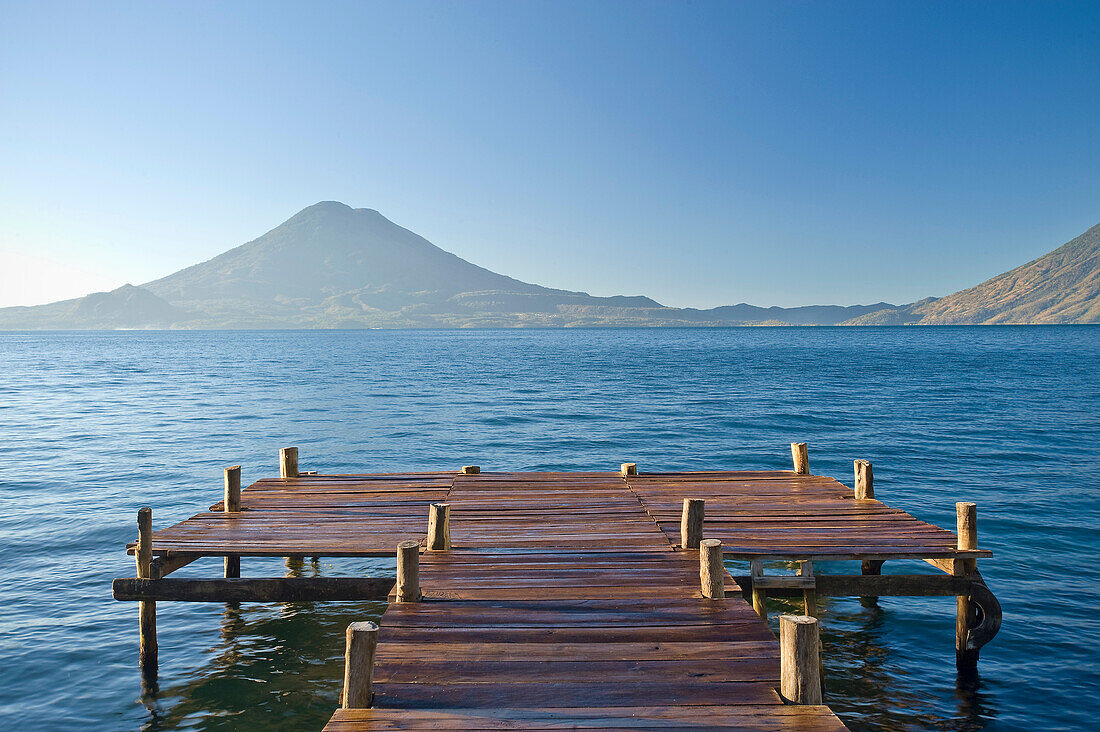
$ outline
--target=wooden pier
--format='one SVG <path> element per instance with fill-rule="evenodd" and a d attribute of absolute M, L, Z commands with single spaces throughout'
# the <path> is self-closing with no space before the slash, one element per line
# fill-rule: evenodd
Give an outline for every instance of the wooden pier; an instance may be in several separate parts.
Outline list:
<path fill-rule="evenodd" d="M 961 669 L 971 668 L 1000 625 L 1000 608 L 977 572 L 976 560 L 991 553 L 976 546 L 973 504 L 959 504 L 959 535 L 928 524 L 875 499 L 869 463 L 856 461 L 854 491 L 834 479 L 810 474 L 806 446 L 795 444 L 794 471 L 647 473 L 628 463 L 615 473 L 483 473 L 473 465 L 452 473 L 321 475 L 299 473 L 297 450 L 282 451 L 280 479 L 263 479 L 241 492 L 239 468 L 227 469 L 224 502 L 168 529 L 142 532 L 130 549 L 138 558 L 138 578 L 114 580 L 115 598 L 140 601 L 142 666 L 145 683 L 156 683 L 155 601 L 274 601 L 389 598 L 381 623 L 354 623 L 348 630 L 344 701 L 325 729 L 522 729 L 697 727 L 766 730 L 837 730 L 845 727 L 822 702 L 816 602 L 821 595 L 939 595 L 957 598 L 956 659 Z M 399 555 L 396 578 L 239 578 L 242 558 L 264 556 L 392 556 Z M 768 594 L 802 597 L 806 615 L 782 618 L 781 644 L 765 623 Z M 225 578 L 167 579 L 165 575 L 202 556 L 226 556 Z M 883 561 L 922 559 L 942 570 L 939 574 L 880 575 Z M 821 574 L 814 562 L 857 559 L 861 574 Z M 721 558 L 749 560 L 750 574 L 735 579 L 724 568 Z"/>

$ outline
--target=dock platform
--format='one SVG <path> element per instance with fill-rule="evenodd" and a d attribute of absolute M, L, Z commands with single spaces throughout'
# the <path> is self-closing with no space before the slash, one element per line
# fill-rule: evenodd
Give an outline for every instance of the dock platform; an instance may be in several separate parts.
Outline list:
<path fill-rule="evenodd" d="M 771 730 L 839 730 L 845 727 L 818 696 L 791 690 L 788 652 L 766 623 L 768 594 L 802 597 L 814 636 L 810 683 L 819 683 L 816 618 L 818 595 L 941 595 L 957 597 L 957 661 L 970 665 L 1000 624 L 999 607 L 976 570 L 976 560 L 991 555 L 971 538 L 972 509 L 959 508 L 961 534 L 938 528 L 874 499 L 868 464 L 854 491 L 832 478 L 810 475 L 794 445 L 795 471 L 639 473 L 632 463 L 606 473 L 484 473 L 471 465 L 456 473 L 317 475 L 298 473 L 296 450 L 280 479 L 262 479 L 241 491 L 238 468 L 227 470 L 225 500 L 173 527 L 143 533 L 128 549 L 138 555 L 138 578 L 115 580 L 115 597 L 142 604 L 143 673 L 155 683 L 155 614 L 147 621 L 156 601 L 278 601 L 312 599 L 390 599 L 377 628 L 369 631 L 367 656 L 349 646 L 344 703 L 324 729 L 331 731 L 390 729 L 600 729 L 697 728 Z M 240 578 L 242 556 L 391 556 L 399 554 L 397 578 Z M 226 556 L 225 578 L 174 580 L 165 575 L 201 556 Z M 749 560 L 751 573 L 736 579 L 716 560 L 722 578 L 708 577 L 705 554 L 717 544 L 726 558 Z M 922 558 L 943 571 L 939 574 L 880 575 L 882 561 Z M 860 560 L 859 575 L 820 574 L 814 561 Z"/>

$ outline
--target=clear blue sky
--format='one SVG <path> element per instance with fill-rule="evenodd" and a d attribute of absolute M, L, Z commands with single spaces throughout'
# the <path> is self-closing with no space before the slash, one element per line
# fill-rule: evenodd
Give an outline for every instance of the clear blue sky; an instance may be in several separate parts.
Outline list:
<path fill-rule="evenodd" d="M 768 2 L 119 3 L 53 2 L 0 3 L 0 305 L 36 303 L 153 279 L 256 237 L 307 205 L 329 198 L 374 209 L 474 263 L 529 281 L 599 294 L 644 293 L 671 305 L 906 302 L 963 288 L 1050 250 L 1100 221 L 1100 3 Z"/>

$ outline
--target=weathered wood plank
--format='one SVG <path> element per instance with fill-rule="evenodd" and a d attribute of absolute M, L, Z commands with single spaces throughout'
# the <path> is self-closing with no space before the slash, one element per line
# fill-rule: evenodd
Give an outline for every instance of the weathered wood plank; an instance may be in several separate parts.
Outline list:
<path fill-rule="evenodd" d="M 360 600 L 384 600 L 394 584 L 394 578 L 313 577 L 281 578 L 225 578 L 203 579 L 180 578 L 146 579 L 127 578 L 115 579 L 112 588 L 114 599 L 128 601 L 162 600 L 192 602 L 282 602 Z"/>

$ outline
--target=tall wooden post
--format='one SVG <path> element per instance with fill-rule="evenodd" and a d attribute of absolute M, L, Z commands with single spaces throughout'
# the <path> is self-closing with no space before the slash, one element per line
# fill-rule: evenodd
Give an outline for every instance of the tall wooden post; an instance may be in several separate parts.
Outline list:
<path fill-rule="evenodd" d="M 280 478 L 299 478 L 299 452 L 297 447 L 288 447 L 280 449 L 279 455 L 280 471 Z"/>
<path fill-rule="evenodd" d="M 681 549 L 693 549 L 699 547 L 703 532 L 703 525 L 705 514 L 705 499 L 685 498 L 683 502 L 681 525 Z"/>
<path fill-rule="evenodd" d="M 419 602 L 422 596 L 419 585 L 419 542 L 411 540 L 399 543 L 397 548 L 396 589 L 396 601 L 400 603 L 405 602 Z"/>
<path fill-rule="evenodd" d="M 804 588 L 803 593 L 805 609 L 805 615 L 811 617 L 817 617 L 817 594 L 815 588 Z M 810 559 L 799 562 L 798 576 L 813 577 L 814 573 L 813 563 Z"/>
<path fill-rule="evenodd" d="M 158 648 L 156 622 L 156 601 L 139 601 L 139 665 L 143 686 L 148 688 L 155 687 L 158 675 Z M 137 575 L 138 579 L 152 579 L 152 515 L 150 507 L 143 507 L 138 512 L 138 541 L 135 553 Z"/>
<path fill-rule="evenodd" d="M 804 475 L 809 475 L 808 454 L 808 448 L 806 443 L 791 443 L 791 448 L 793 464 L 793 470 L 795 474 Z"/>
<path fill-rule="evenodd" d="M 461 468 L 461 473 L 468 475 L 476 474 L 480 474 L 480 467 L 476 465 L 468 465 Z"/>
<path fill-rule="evenodd" d="M 967 643 L 972 617 L 975 611 L 968 596 L 957 596 L 956 639 L 956 664 L 959 671 L 971 671 L 976 668 L 979 658 L 979 651 L 975 649 L 967 649 Z M 957 548 L 962 551 L 977 550 L 977 532 L 976 503 L 960 502 L 956 504 L 957 516 Z M 970 575 L 976 573 L 976 559 L 962 559 L 955 562 L 955 574 Z"/>
<path fill-rule="evenodd" d="M 859 500 L 875 499 L 872 464 L 866 460 L 859 459 L 854 461 L 854 499 Z M 866 575 L 880 575 L 883 562 L 879 560 L 862 560 L 861 565 L 861 574 Z M 868 606 L 877 603 L 878 598 L 874 596 L 864 596 L 860 598 L 861 604 Z"/>
<path fill-rule="evenodd" d="M 957 514 L 957 529 L 958 541 L 957 548 L 964 551 L 977 549 L 977 538 L 976 503 L 960 502 L 956 504 Z"/>
<path fill-rule="evenodd" d="M 706 539 L 699 542 L 699 552 L 701 593 L 704 597 L 712 599 L 725 599 L 724 578 L 725 572 L 723 560 L 722 542 L 717 539 Z"/>
<path fill-rule="evenodd" d="M 767 620 L 767 606 L 766 608 L 767 595 L 766 590 L 762 588 L 756 579 L 763 577 L 763 561 L 760 559 L 753 559 L 750 563 L 750 573 L 753 581 L 752 592 L 752 603 L 754 609 L 762 619 Z"/>
<path fill-rule="evenodd" d="M 372 701 L 372 686 L 373 670 L 379 627 L 375 622 L 354 622 L 346 628 L 346 640 L 344 685 L 340 705 L 345 709 L 355 709 L 370 708 Z"/>
<path fill-rule="evenodd" d="M 451 549 L 450 533 L 449 529 L 450 503 L 432 503 L 429 508 L 428 526 L 426 548 L 430 551 L 447 550 Z"/>
<path fill-rule="evenodd" d="M 870 499 L 874 499 L 873 475 L 872 464 L 866 460 L 854 460 L 854 467 L 855 478 L 854 483 L 854 496 L 856 500 Z"/>
<path fill-rule="evenodd" d="M 809 705 L 820 705 L 823 701 L 820 668 L 821 670 L 818 621 L 813 617 L 784 615 L 780 617 L 780 642 L 781 684 L 780 692 L 783 698 L 792 704 Z"/>
<path fill-rule="evenodd" d="M 237 465 L 224 469 L 224 486 L 223 507 L 224 513 L 236 513 L 241 511 L 241 466 Z M 229 578 L 240 578 L 241 564 L 239 555 L 226 555 L 224 559 L 224 577 Z"/>
<path fill-rule="evenodd" d="M 637 476 L 637 463 L 622 463 L 620 470 L 621 475 L 626 476 Z"/>

